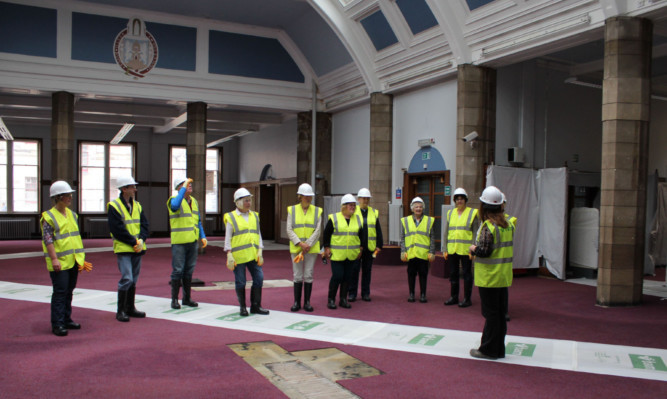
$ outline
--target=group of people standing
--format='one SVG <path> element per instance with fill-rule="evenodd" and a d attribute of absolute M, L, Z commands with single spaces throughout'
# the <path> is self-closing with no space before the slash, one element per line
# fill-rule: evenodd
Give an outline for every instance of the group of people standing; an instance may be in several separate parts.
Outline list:
<path fill-rule="evenodd" d="M 318 256 L 331 263 L 327 305 L 328 309 L 350 308 L 359 291 L 363 301 L 371 301 L 370 289 L 373 260 L 382 249 L 383 238 L 378 211 L 370 206 L 371 192 L 363 187 L 356 196 L 346 193 L 341 199 L 339 212 L 330 214 L 322 230 L 323 209 L 311 204 L 315 195 L 311 186 L 304 182 L 297 189 L 299 203 L 288 207 L 287 227 L 293 270 L 294 302 L 290 310 L 313 312 L 311 300 L 314 266 Z M 474 357 L 493 359 L 504 357 L 508 290 L 512 280 L 513 239 L 516 221 L 504 213 L 505 195 L 495 187 L 489 186 L 482 193 L 479 210 L 467 207 L 468 196 L 464 189 L 458 187 L 453 194 L 456 208 L 447 212 L 441 251 L 452 266 L 450 275 L 451 295 L 444 305 L 471 306 L 472 282 L 478 285 L 485 324 L 480 347 L 469 352 Z M 41 215 L 43 250 L 53 286 L 51 309 L 52 332 L 58 336 L 66 336 L 69 330 L 82 328 L 71 319 L 72 294 L 77 282 L 77 271 L 92 270 L 92 265 L 86 262 L 76 214 L 70 210 L 73 190 L 64 180 L 52 183 L 50 194 L 55 206 Z M 235 210 L 224 214 L 226 265 L 234 274 L 240 316 L 270 314 L 262 305 L 263 270 L 263 245 L 258 214 L 251 210 L 253 196 L 246 188 L 239 188 L 234 194 Z M 130 176 L 118 178 L 119 197 L 107 204 L 108 221 L 120 274 L 116 320 L 123 322 L 147 316 L 135 307 L 136 286 L 149 232 L 149 225 L 140 203 L 135 199 L 138 183 Z M 171 308 L 180 309 L 179 294 L 182 287 L 184 306 L 197 307 L 191 296 L 192 277 L 199 249 L 207 247 L 207 239 L 201 222 L 198 203 L 193 194 L 192 179 L 184 178 L 175 181 L 176 194 L 167 200 L 172 243 Z M 401 218 L 400 237 L 401 260 L 407 263 L 409 302 L 416 302 L 415 285 L 419 275 L 419 302 L 425 303 L 428 271 L 436 253 L 435 219 L 425 214 L 425 202 L 416 196 L 410 203 L 411 215 Z M 246 306 L 246 270 L 251 274 L 250 313 Z M 459 302 L 459 264 L 464 282 L 463 300 Z M 472 273 L 473 258 L 475 263 L 474 280 Z"/>

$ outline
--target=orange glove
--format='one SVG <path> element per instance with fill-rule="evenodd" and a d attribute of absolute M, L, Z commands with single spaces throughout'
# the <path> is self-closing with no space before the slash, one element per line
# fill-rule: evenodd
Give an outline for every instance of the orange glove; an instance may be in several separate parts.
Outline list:
<path fill-rule="evenodd" d="M 258 266 L 262 266 L 264 264 L 264 260 L 262 254 L 262 249 L 258 249 L 257 258 L 257 262 Z"/>
<path fill-rule="evenodd" d="M 446 252 L 444 252 L 444 259 L 447 260 L 448 258 L 448 253 Z"/>
<path fill-rule="evenodd" d="M 206 248 L 207 244 L 207 240 L 208 239 L 205 238 L 201 239 L 202 244 L 202 248 Z"/>
<path fill-rule="evenodd" d="M 188 178 L 185 183 L 184 186 L 185 187 L 187 188 L 193 181 L 193 179 L 192 178 Z"/>
<path fill-rule="evenodd" d="M 90 272 L 91 271 L 93 267 L 92 263 L 88 262 L 84 262 L 82 265 L 78 265 L 78 271 L 81 272 L 84 270 L 88 272 Z"/>
<path fill-rule="evenodd" d="M 136 254 L 142 251 L 144 242 L 142 239 L 138 239 L 136 240 L 136 244 L 133 248 Z"/>
<path fill-rule="evenodd" d="M 435 255 L 430 253 L 428 255 L 428 260 L 429 262 L 433 262 L 435 258 Z"/>
<path fill-rule="evenodd" d="M 408 257 L 406 252 L 402 252 L 401 255 L 401 261 L 406 262 L 408 261 Z"/>
<path fill-rule="evenodd" d="M 295 263 L 299 263 L 303 261 L 304 260 L 304 256 L 302 252 L 301 252 L 294 258 L 293 262 Z"/>
<path fill-rule="evenodd" d="M 377 256 L 377 255 L 380 251 L 379 247 L 378 249 L 377 247 L 372 256 L 374 258 L 378 257 Z"/>

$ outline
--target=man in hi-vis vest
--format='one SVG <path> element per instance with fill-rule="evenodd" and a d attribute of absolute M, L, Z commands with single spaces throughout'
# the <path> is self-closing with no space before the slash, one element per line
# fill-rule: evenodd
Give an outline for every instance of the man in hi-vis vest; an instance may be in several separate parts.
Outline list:
<path fill-rule="evenodd" d="M 374 257 L 381 251 L 383 244 L 383 238 L 378 216 L 378 210 L 369 206 L 371 195 L 370 189 L 363 188 L 358 191 L 357 200 L 359 205 L 356 209 L 355 214 L 361 216 L 362 225 L 360 231 L 362 254 L 360 260 L 356 264 L 352 274 L 348 291 L 348 301 L 353 303 L 356 299 L 359 282 L 359 275 L 361 272 L 361 296 L 364 301 L 371 301 L 370 295 L 371 273 Z"/>
<path fill-rule="evenodd" d="M 149 224 L 141 205 L 135 198 L 137 190 L 136 186 L 138 183 L 130 176 L 122 176 L 117 179 L 117 187 L 120 191 L 119 197 L 107 204 L 108 223 L 112 238 L 114 252 L 117 256 L 118 267 L 121 275 L 118 285 L 118 302 L 116 320 L 123 322 L 128 322 L 130 317 L 143 318 L 146 314 L 137 310 L 135 306 L 135 300 L 136 286 L 141 267 L 141 260 L 146 251 L 146 246 L 145 242 L 149 235 Z"/>
<path fill-rule="evenodd" d="M 471 306 L 471 299 L 473 283 L 472 268 L 472 261 L 469 255 L 469 248 L 473 243 L 473 235 L 479 225 L 478 210 L 466 206 L 468 199 L 467 192 L 462 188 L 457 188 L 453 194 L 456 208 L 449 210 L 446 215 L 443 233 L 442 251 L 451 268 L 450 273 L 451 296 L 444 304 L 448 306 L 456 304 L 462 308 Z M 463 301 L 459 302 L 459 265 L 461 266 L 464 285 L 464 292 Z"/>
<path fill-rule="evenodd" d="M 171 308 L 176 309 L 182 308 L 178 302 L 179 291 L 182 284 L 183 290 L 183 298 L 182 302 L 184 306 L 197 307 L 198 303 L 191 299 L 191 293 L 192 277 L 197 260 L 200 239 L 203 248 L 207 247 L 207 241 L 202 224 L 197 200 L 192 196 L 193 188 L 191 178 L 179 178 L 174 183 L 174 188 L 178 191 L 177 195 L 170 197 L 166 203 L 169 215 L 172 261 L 171 286 Z"/>

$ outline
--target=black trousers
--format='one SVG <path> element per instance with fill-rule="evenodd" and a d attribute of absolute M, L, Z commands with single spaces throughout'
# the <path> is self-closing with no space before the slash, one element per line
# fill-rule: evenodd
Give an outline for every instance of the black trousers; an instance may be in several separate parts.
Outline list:
<path fill-rule="evenodd" d="M 409 292 L 414 294 L 415 286 L 415 279 L 418 274 L 419 276 L 420 292 L 425 294 L 426 292 L 427 278 L 428 274 L 429 264 L 428 260 L 417 258 L 413 258 L 408 261 L 408 265 L 407 270 L 408 276 Z"/>
<path fill-rule="evenodd" d="M 345 283 L 349 284 L 352 274 L 356 264 L 358 264 L 358 260 L 345 260 L 341 261 L 331 261 L 331 266 L 332 274 L 329 285 L 330 293 L 335 294 L 339 286 Z"/>
<path fill-rule="evenodd" d="M 508 291 L 508 287 L 496 288 L 491 288 L 479 287 L 479 291 L 481 302 L 482 315 L 485 319 L 485 323 L 479 350 L 484 354 L 499 358 L 505 358 L 505 338 L 507 331 L 507 324 L 505 318 L 505 311 L 504 307 L 507 300 Z"/>
<path fill-rule="evenodd" d="M 356 299 L 359 282 L 359 275 L 361 272 L 361 296 L 370 295 L 371 272 L 373 261 L 373 252 L 369 251 L 365 248 L 362 251 L 362 255 L 358 262 L 355 265 L 350 278 L 349 284 L 348 295 Z"/>
<path fill-rule="evenodd" d="M 65 324 L 72 321 L 71 315 L 72 311 L 72 302 L 73 292 L 76 286 L 78 277 L 78 266 L 75 264 L 72 268 L 65 270 L 49 272 L 53 287 L 53 291 L 51 301 L 51 321 L 52 327 L 59 326 L 65 326 Z"/>
<path fill-rule="evenodd" d="M 459 264 L 461 265 L 462 273 L 462 277 L 465 283 L 469 283 L 473 281 L 472 270 L 472 261 L 467 255 L 449 254 L 448 256 L 451 268 L 450 273 L 450 279 L 449 277 L 451 283 L 458 283 L 459 277 L 460 276 L 459 269 Z"/>

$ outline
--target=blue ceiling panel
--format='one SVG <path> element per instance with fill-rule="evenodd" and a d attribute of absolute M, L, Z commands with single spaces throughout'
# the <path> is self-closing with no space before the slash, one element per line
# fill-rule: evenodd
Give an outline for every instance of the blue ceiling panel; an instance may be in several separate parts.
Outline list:
<path fill-rule="evenodd" d="M 72 54 L 71 58 L 74 60 L 98 62 L 115 64 L 113 49 L 114 42 L 117 36 L 127 25 L 127 19 L 88 14 L 74 12 L 72 15 Z"/>
<path fill-rule="evenodd" d="M 0 48 L 0 52 L 55 58 L 57 54 L 57 11 L 53 9 L 0 2 Z"/>
<path fill-rule="evenodd" d="M 398 42 L 397 38 L 387 20 L 382 12 L 378 10 L 360 21 L 361 25 L 362 25 L 377 51 L 382 50 Z"/>
<path fill-rule="evenodd" d="M 437 25 L 437 21 L 425 0 L 396 0 L 396 3 L 414 35 L 415 35 Z"/>
<path fill-rule="evenodd" d="M 197 29 L 195 28 L 146 22 L 146 29 L 155 39 L 157 43 L 159 53 L 157 67 L 175 70 L 195 71 L 196 63 L 196 45 Z"/>
<path fill-rule="evenodd" d="M 294 61 L 278 40 L 273 38 L 268 38 L 210 30 L 209 35 L 209 73 L 239 76 L 304 83 L 304 76 Z"/>
<path fill-rule="evenodd" d="M 470 10 L 472 11 L 483 6 L 488 4 L 494 1 L 495 0 L 466 0 L 466 4 L 467 3 Z"/>

